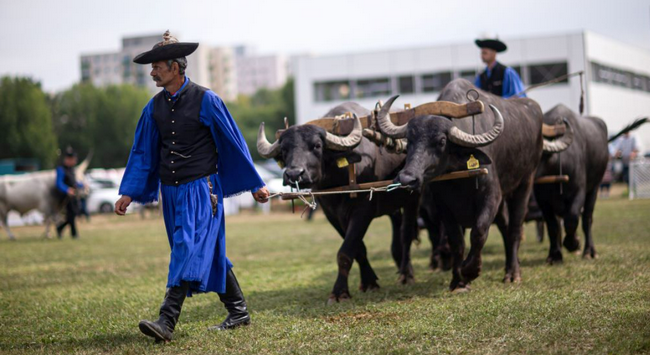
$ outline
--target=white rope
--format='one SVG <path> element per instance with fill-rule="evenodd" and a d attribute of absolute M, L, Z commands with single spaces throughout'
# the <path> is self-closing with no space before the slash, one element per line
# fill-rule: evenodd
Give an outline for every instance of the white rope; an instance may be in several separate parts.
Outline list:
<path fill-rule="evenodd" d="M 406 188 L 398 184 L 392 184 L 384 187 L 373 187 L 366 189 L 357 189 L 334 191 L 313 191 L 315 192 L 307 191 L 302 191 L 286 193 L 282 192 L 275 193 L 270 195 L 269 198 L 270 199 L 277 197 L 281 197 L 286 194 L 298 197 L 300 199 L 304 202 L 307 203 L 304 199 L 304 196 L 309 196 L 313 198 L 314 196 L 329 195 L 343 194 L 362 193 L 370 193 L 369 200 L 372 200 L 373 194 L 375 192 L 389 192 L 397 189 Z"/>

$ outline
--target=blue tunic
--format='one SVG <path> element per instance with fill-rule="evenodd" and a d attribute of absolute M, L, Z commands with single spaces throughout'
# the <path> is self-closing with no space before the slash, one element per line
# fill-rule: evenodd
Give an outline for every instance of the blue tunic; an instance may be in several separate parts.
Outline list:
<path fill-rule="evenodd" d="M 225 274 L 232 265 L 225 255 L 225 234 L 223 198 L 237 195 L 249 191 L 256 191 L 265 185 L 255 169 L 245 142 L 234 120 L 221 99 L 214 92 L 207 90 L 203 97 L 199 118 L 201 123 L 210 129 L 219 153 L 218 165 L 218 173 L 210 176 L 214 194 L 218 195 L 219 204 L 216 212 L 213 216 L 206 178 L 200 178 L 177 186 L 161 185 L 159 176 L 160 152 L 160 136 L 158 128 L 152 116 L 153 108 L 153 99 L 144 109 L 136 129 L 134 142 L 120 188 L 119 194 L 129 196 L 136 202 L 145 203 L 157 200 L 159 189 L 162 197 L 163 214 L 171 251 L 167 287 L 179 286 L 181 281 L 190 281 L 190 293 L 214 292 L 225 293 Z M 171 99 L 176 99 L 190 79 L 186 78 L 184 85 Z"/>
<path fill-rule="evenodd" d="M 522 81 L 518 74 L 515 70 L 510 67 L 506 67 L 504 74 L 503 83 L 503 89 L 502 98 L 509 98 L 524 90 L 525 89 Z M 481 87 L 480 76 L 481 75 L 477 75 L 474 83 L 476 87 Z M 486 67 L 486 72 L 488 77 L 492 75 L 490 68 Z M 516 97 L 526 97 L 525 93 Z"/>

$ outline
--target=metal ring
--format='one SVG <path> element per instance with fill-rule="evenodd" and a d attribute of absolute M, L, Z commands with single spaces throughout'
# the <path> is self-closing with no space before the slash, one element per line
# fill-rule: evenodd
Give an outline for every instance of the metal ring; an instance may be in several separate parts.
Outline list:
<path fill-rule="evenodd" d="M 477 101 L 479 99 L 479 95 L 478 91 L 474 89 L 469 89 L 466 94 L 466 98 L 471 102 Z M 473 93 L 475 97 L 472 97 L 471 93 Z"/>

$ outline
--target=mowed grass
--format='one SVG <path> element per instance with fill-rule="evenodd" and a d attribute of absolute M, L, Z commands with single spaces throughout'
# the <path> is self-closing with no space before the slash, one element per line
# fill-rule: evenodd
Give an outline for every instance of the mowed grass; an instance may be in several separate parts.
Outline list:
<path fill-rule="evenodd" d="M 514 353 L 601 354 L 650 353 L 650 201 L 599 200 L 593 228 L 599 260 L 586 260 L 565 251 L 564 265 L 546 266 L 547 240 L 539 245 L 530 224 L 520 254 L 524 281 L 520 284 L 502 284 L 504 260 L 502 239 L 493 228 L 484 251 L 484 271 L 468 294 L 451 294 L 448 290 L 450 273 L 431 273 L 427 268 L 430 245 L 423 232 L 421 245 L 413 250 L 417 284 L 406 286 L 396 284 L 396 269 L 389 253 L 389 222 L 387 218 L 375 220 L 365 238 L 371 262 L 380 278 L 381 290 L 366 294 L 358 292 L 359 276 L 356 264 L 351 272 L 350 285 L 354 297 L 350 302 L 327 306 L 326 300 L 337 274 L 335 259 L 341 240 L 320 213 L 312 223 L 300 219 L 299 214 L 245 215 L 227 218 L 228 252 L 252 311 L 253 325 L 235 331 L 212 333 L 205 328 L 221 321 L 226 314 L 215 293 L 187 298 L 172 344 L 158 345 L 138 332 L 139 319 L 155 319 L 164 294 L 169 249 L 161 218 L 142 220 L 137 216 L 96 218 L 91 224 L 80 224 L 81 240 L 41 240 L 42 227 L 15 228 L 18 241 L 9 243 L 3 233 L 0 243 L 0 352 L 18 354 L 92 354 L 96 353 L 155 354 L 396 354 L 433 353 L 506 354 Z"/>

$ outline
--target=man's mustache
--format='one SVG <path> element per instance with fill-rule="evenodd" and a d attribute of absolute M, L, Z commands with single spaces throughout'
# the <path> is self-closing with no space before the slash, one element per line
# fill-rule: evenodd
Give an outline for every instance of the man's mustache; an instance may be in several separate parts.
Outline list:
<path fill-rule="evenodd" d="M 159 76 L 155 76 L 151 79 L 156 82 L 161 81 L 161 78 Z"/>

